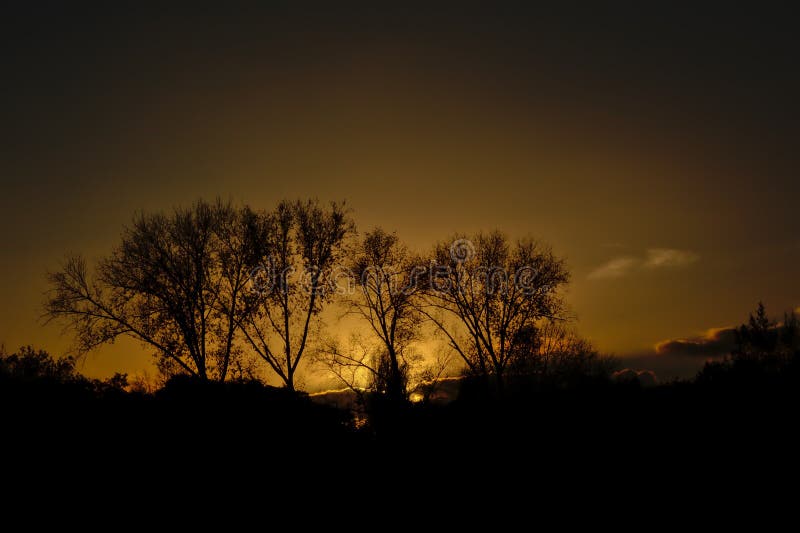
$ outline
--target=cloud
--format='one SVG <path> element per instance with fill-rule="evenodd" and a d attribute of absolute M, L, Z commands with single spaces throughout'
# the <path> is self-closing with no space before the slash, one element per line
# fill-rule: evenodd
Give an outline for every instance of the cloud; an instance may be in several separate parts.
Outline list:
<path fill-rule="evenodd" d="M 686 339 L 674 339 L 662 341 L 656 344 L 655 349 L 658 356 L 671 356 L 680 355 L 709 358 L 722 356 L 731 352 L 735 346 L 735 328 L 725 327 L 727 328 L 713 328 L 708 330 L 703 336 Z"/>
<path fill-rule="evenodd" d="M 626 368 L 613 373 L 612 378 L 616 381 L 622 383 L 630 383 L 638 381 L 640 385 L 645 387 L 657 385 L 659 381 L 656 373 L 650 370 L 637 370 L 630 368 Z"/>
<path fill-rule="evenodd" d="M 623 277 L 636 271 L 645 269 L 650 270 L 686 267 L 697 261 L 699 257 L 696 253 L 685 250 L 662 248 L 650 248 L 645 251 L 644 257 L 624 256 L 615 258 L 601 265 L 589 273 L 588 279 L 607 279 Z"/>
<path fill-rule="evenodd" d="M 647 369 L 655 373 L 661 382 L 676 379 L 690 379 L 695 377 L 709 358 L 678 354 L 667 356 L 658 355 L 652 348 L 649 350 L 638 353 L 628 354 L 620 357 L 620 361 L 628 368 L 637 369 Z"/>
<path fill-rule="evenodd" d="M 668 382 L 673 379 L 690 379 L 695 377 L 708 360 L 718 359 L 730 353 L 735 346 L 735 338 L 734 327 L 711 328 L 701 335 L 696 337 L 670 339 L 659 342 L 650 350 L 622 355 L 619 360 L 627 367 L 614 374 L 615 381 L 620 382 L 631 381 L 635 379 L 644 385 L 661 382 Z M 653 376 L 642 376 L 640 369 L 646 369 L 654 374 Z"/>
<path fill-rule="evenodd" d="M 698 260 L 698 255 L 690 251 L 661 248 L 652 248 L 647 250 L 647 255 L 643 265 L 648 268 L 672 268 L 688 266 Z"/>
<path fill-rule="evenodd" d="M 638 266 L 640 262 L 637 258 L 631 257 L 619 257 L 608 262 L 592 271 L 588 276 L 589 279 L 600 279 L 621 277 L 629 273 Z"/>

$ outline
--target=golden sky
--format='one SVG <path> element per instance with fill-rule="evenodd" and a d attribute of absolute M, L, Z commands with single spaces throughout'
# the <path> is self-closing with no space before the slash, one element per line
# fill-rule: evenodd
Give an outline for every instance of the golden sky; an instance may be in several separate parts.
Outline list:
<path fill-rule="evenodd" d="M 382 225 L 421 251 L 454 232 L 497 228 L 546 240 L 566 259 L 574 277 L 567 296 L 581 332 L 605 352 L 645 355 L 661 340 L 701 336 L 707 329 L 740 323 L 760 299 L 776 312 L 800 305 L 798 217 L 797 48 L 789 18 L 778 13 L 583 11 L 555 13 L 513 4 L 497 5 L 465 3 L 380 8 L 346 3 L 294 6 L 277 2 L 268 7 L 195 13 L 131 12 L 108 6 L 103 12 L 68 6 L 8 14 L 1 38 L 0 129 L 1 228 L 0 339 L 9 350 L 28 343 L 60 353 L 70 344 L 57 328 L 38 322 L 45 275 L 69 251 L 96 258 L 108 252 L 136 209 L 154 211 L 217 196 L 267 209 L 283 198 L 347 199 L 361 229 Z M 88 358 L 83 369 L 93 376 L 140 369 L 148 362 L 135 345 L 120 343 Z"/>

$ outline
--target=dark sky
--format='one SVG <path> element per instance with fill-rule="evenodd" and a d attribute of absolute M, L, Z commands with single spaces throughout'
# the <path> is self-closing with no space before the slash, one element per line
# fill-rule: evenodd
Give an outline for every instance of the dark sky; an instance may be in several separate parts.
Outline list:
<path fill-rule="evenodd" d="M 38 325 L 45 270 L 55 268 L 66 252 L 82 252 L 92 259 L 108 252 L 135 210 L 157 210 L 217 195 L 267 209 L 282 197 L 348 198 L 362 229 L 381 223 L 421 250 L 454 231 L 501 228 L 515 235 L 531 234 L 551 243 L 568 261 L 574 279 L 568 297 L 581 331 L 605 351 L 643 355 L 663 340 L 692 337 L 742 321 L 760 298 L 776 313 L 800 305 L 798 215 L 798 96 L 800 89 L 796 17 L 761 6 L 757 9 L 633 6 L 543 9 L 520 3 L 376 3 L 269 2 L 266 6 L 171 9 L 56 3 L 4 8 L 0 21 L 0 177 L 3 193 L 0 340 L 10 347 L 29 342 L 59 352 L 70 343 L 56 328 Z M 145 364 L 135 347 L 111 347 L 117 358 L 91 357 L 85 370 L 99 374 Z"/>

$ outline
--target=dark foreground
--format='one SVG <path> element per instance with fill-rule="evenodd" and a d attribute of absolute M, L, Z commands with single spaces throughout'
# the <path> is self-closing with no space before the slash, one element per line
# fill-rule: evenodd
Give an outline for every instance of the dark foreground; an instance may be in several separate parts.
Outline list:
<path fill-rule="evenodd" d="M 460 397 L 449 405 L 415 404 L 392 405 L 377 398 L 368 405 L 365 420 L 357 422 L 349 412 L 313 403 L 307 396 L 254 383 L 213 384 L 178 378 L 153 395 L 51 382 L 3 383 L 1 391 L 4 456 L 19 461 L 15 466 L 65 468 L 103 468 L 160 473 L 179 470 L 229 472 L 290 468 L 326 475 L 381 477 L 398 468 L 406 478 L 428 478 L 435 472 L 451 470 L 505 473 L 518 471 L 559 472 L 570 475 L 594 471 L 648 477 L 690 470 L 700 471 L 750 469 L 776 470 L 793 466 L 798 454 L 797 422 L 798 388 L 794 379 L 783 375 L 744 380 L 729 379 L 678 383 L 644 389 L 636 384 L 588 383 L 569 388 L 524 384 L 499 394 L 491 387 L 477 382 L 464 384 Z"/>

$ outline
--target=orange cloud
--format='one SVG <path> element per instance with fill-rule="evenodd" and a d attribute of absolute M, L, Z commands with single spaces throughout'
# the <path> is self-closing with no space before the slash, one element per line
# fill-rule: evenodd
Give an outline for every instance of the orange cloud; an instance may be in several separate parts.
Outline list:
<path fill-rule="evenodd" d="M 725 355 L 731 352 L 735 345 L 735 329 L 730 327 L 722 328 L 711 328 L 702 336 L 693 338 L 664 340 L 656 344 L 655 349 L 656 353 L 661 356 L 684 355 L 703 357 L 717 357 Z"/>

